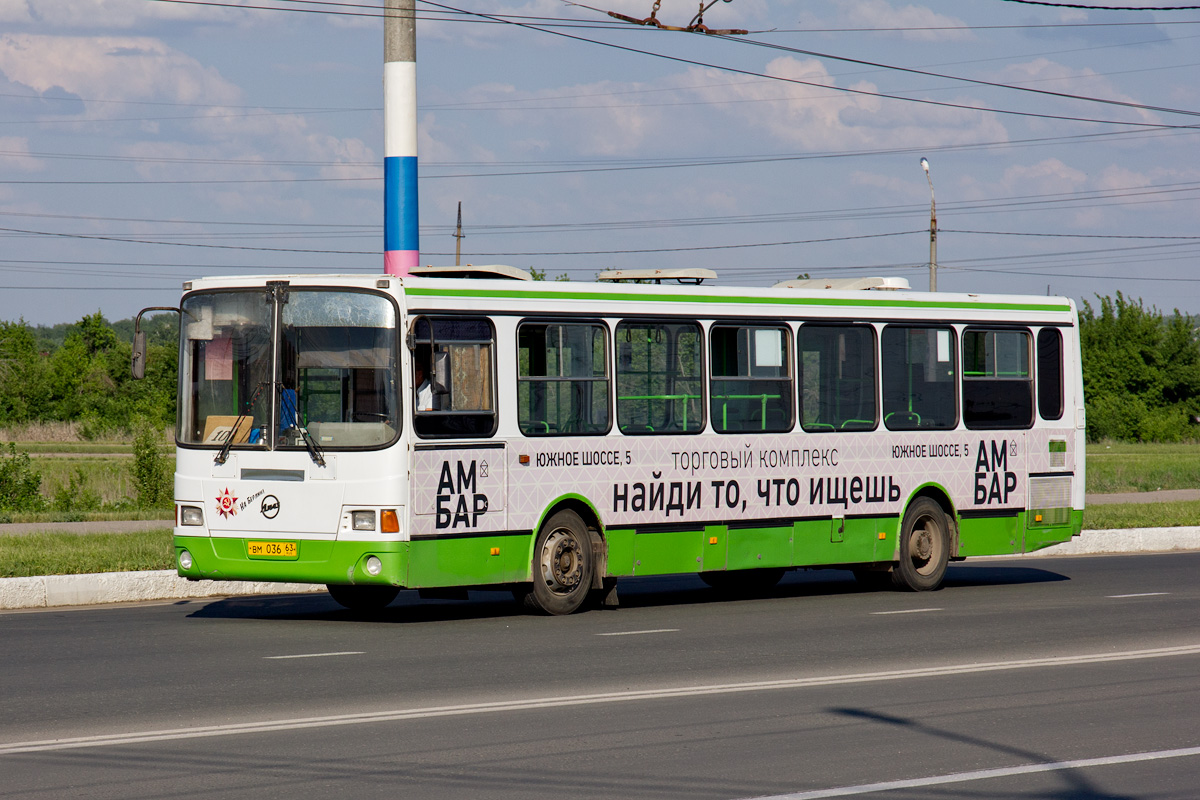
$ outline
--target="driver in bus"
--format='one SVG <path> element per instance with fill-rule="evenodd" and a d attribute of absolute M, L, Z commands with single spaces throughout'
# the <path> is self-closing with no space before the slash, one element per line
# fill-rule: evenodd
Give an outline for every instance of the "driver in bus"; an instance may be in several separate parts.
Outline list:
<path fill-rule="evenodd" d="M 414 364 L 416 391 L 416 411 L 435 411 L 433 389 L 427 377 L 427 367 L 425 361 L 417 360 Z"/>

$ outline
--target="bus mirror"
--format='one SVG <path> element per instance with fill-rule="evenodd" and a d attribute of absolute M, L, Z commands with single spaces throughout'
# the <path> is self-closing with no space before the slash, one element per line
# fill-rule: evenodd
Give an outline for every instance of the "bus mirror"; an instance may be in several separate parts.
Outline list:
<path fill-rule="evenodd" d="M 132 349 L 131 371 L 133 379 L 140 380 L 144 378 L 145 372 L 145 362 L 147 346 L 146 339 L 146 332 L 138 330 L 134 333 Z"/>
<path fill-rule="evenodd" d="M 433 373 L 430 379 L 432 390 L 438 394 L 446 394 L 449 392 L 450 360 L 450 355 L 448 351 L 441 351 L 434 354 L 433 359 Z"/>
<path fill-rule="evenodd" d="M 180 314 L 182 308 L 174 307 L 148 307 L 140 311 L 135 318 L 131 360 L 131 375 L 136 380 L 143 379 L 145 374 L 145 365 L 147 353 L 147 339 L 146 332 L 141 330 L 140 325 L 142 316 L 149 311 L 170 311 Z"/>

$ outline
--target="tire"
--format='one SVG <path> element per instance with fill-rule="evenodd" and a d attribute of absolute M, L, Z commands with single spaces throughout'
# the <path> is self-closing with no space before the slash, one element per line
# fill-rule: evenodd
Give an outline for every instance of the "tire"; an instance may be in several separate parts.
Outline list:
<path fill-rule="evenodd" d="M 922 497 L 913 502 L 905 513 L 901 527 L 898 549 L 899 561 L 892 569 L 892 583 L 897 588 L 910 591 L 929 591 L 939 589 L 944 578 L 949 558 L 949 523 L 940 505 L 928 497 Z"/>
<path fill-rule="evenodd" d="M 539 532 L 535 544 L 532 563 L 533 584 L 530 590 L 523 594 L 524 605 L 530 610 L 551 615 L 564 615 L 573 613 L 583 605 L 588 596 L 593 579 L 594 563 L 590 535 L 581 518 L 573 511 L 563 509 L 548 519 Z"/>
<path fill-rule="evenodd" d="M 327 584 L 327 589 L 335 602 L 348 609 L 354 611 L 364 612 L 381 610 L 390 604 L 398 595 L 399 587 L 370 585 L 359 586 Z"/>
<path fill-rule="evenodd" d="M 751 596 L 768 592 L 772 588 L 780 581 L 786 571 L 781 568 L 765 568 L 761 569 L 716 571 L 703 572 L 698 575 L 708 586 L 720 592 L 735 596 Z"/>

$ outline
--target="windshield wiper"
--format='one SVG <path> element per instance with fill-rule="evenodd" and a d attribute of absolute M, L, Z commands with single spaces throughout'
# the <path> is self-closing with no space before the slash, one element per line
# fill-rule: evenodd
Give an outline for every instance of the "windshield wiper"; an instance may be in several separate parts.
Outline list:
<path fill-rule="evenodd" d="M 322 467 L 326 466 L 323 451 L 308 431 L 306 427 L 301 425 L 296 405 L 297 399 L 297 391 L 280 385 L 280 415 L 283 423 L 298 430 L 312 459 L 317 465 Z"/>
<path fill-rule="evenodd" d="M 238 416 L 228 437 L 214 459 L 214 463 L 220 465 L 224 464 L 227 459 L 233 443 L 243 422 L 247 417 L 252 415 L 254 406 L 265 386 L 265 382 L 260 382 L 257 386 L 247 406 L 246 410 Z"/>

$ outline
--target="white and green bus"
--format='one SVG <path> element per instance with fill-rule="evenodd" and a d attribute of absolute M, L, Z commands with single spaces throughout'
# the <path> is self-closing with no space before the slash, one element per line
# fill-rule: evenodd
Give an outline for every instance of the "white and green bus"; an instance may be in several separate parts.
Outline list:
<path fill-rule="evenodd" d="M 573 613 L 589 599 L 614 605 L 621 577 L 695 573 L 718 588 L 767 587 L 795 568 L 848 568 L 862 582 L 924 591 L 939 588 L 949 562 L 971 556 L 1024 553 L 1068 540 L 1081 531 L 1084 496 L 1084 410 L 1076 307 L 1065 298 L 913 292 L 902 279 L 876 279 L 857 289 L 811 280 L 767 288 L 711 287 L 702 272 L 602 275 L 599 282 L 529 282 L 519 269 L 493 268 L 427 269 L 419 276 L 305 275 L 200 279 L 185 284 L 181 304 L 174 546 L 179 574 L 185 578 L 321 583 L 348 608 L 384 607 L 405 587 L 444 598 L 478 587 L 508 587 L 531 608 L 553 614 Z M 145 350 L 135 346 L 135 373 Z"/>

